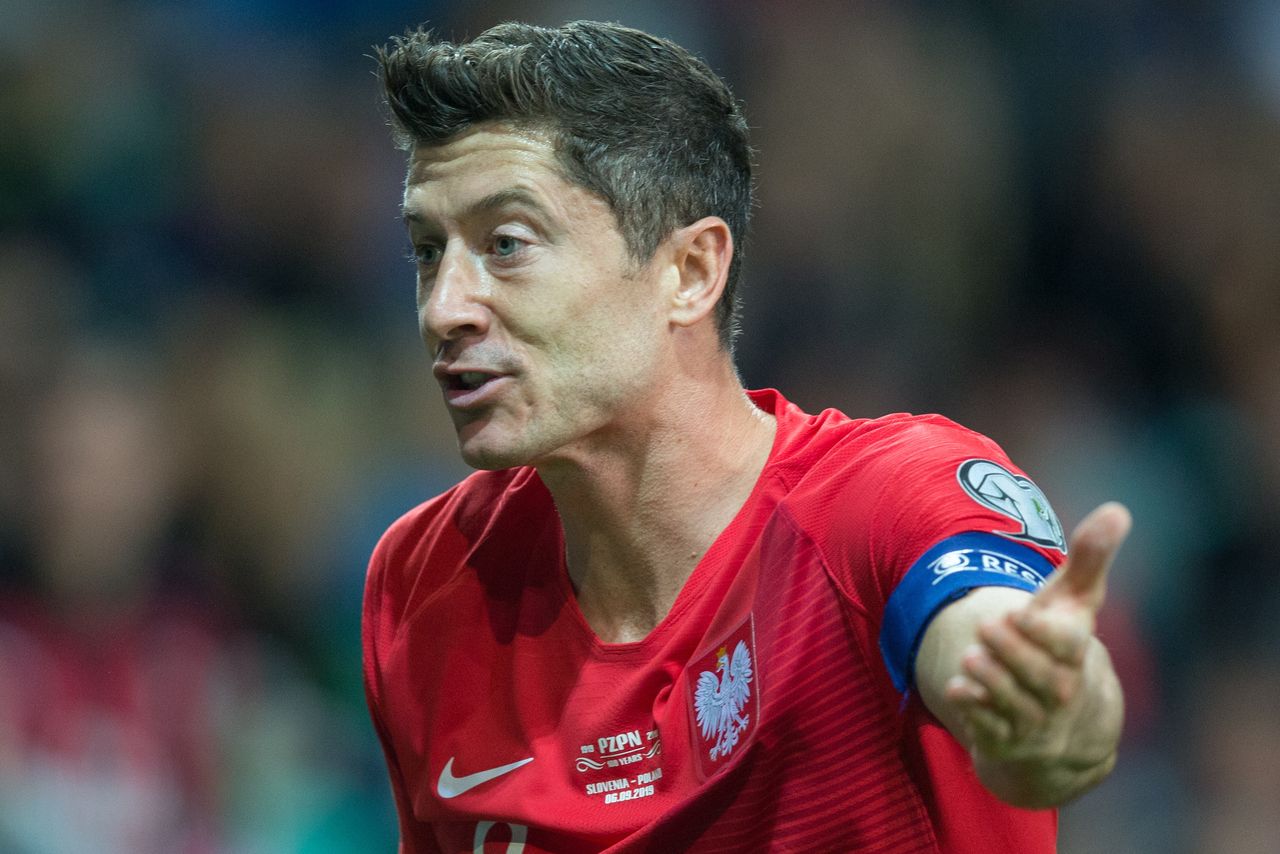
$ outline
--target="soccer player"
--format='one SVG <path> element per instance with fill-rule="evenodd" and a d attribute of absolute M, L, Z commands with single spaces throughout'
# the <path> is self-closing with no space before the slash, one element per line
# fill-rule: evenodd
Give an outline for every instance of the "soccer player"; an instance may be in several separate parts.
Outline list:
<path fill-rule="evenodd" d="M 402 210 L 416 258 L 418 320 L 466 462 L 481 471 L 402 517 L 385 533 L 371 560 L 362 621 L 368 703 L 388 761 L 404 852 L 678 851 L 1045 852 L 1055 849 L 1056 806 L 1095 785 L 1114 765 L 1123 699 L 1106 651 L 1092 634 L 1109 564 L 1130 523 L 1123 507 L 1108 504 L 1088 516 L 1068 545 L 1043 493 L 992 441 L 938 416 L 806 414 L 774 390 L 744 391 L 732 363 L 739 254 L 751 204 L 751 166 L 744 118 L 723 81 L 674 43 L 615 25 L 577 22 L 553 30 L 507 23 L 457 45 L 420 32 L 394 41 L 378 58 L 394 131 L 410 157 Z"/>

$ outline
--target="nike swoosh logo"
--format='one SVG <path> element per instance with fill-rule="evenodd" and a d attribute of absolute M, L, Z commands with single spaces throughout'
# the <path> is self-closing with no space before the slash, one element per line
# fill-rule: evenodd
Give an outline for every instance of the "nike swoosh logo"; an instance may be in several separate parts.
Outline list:
<path fill-rule="evenodd" d="M 437 793 L 441 798 L 448 799 L 456 797 L 482 784 L 497 778 L 521 767 L 534 760 L 534 756 L 505 765 L 456 778 L 453 774 L 453 757 L 450 757 L 441 773 L 437 786 Z"/>

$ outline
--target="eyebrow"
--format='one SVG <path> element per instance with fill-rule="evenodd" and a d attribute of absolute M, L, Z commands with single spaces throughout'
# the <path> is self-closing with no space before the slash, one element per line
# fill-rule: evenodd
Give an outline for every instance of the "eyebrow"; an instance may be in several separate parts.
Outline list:
<path fill-rule="evenodd" d="M 547 215 L 547 209 L 535 196 L 525 190 L 517 188 L 510 188 L 494 192 L 469 205 L 463 212 L 463 218 L 489 212 L 510 205 L 518 205 L 528 207 L 543 215 Z M 401 212 L 402 218 L 406 224 L 423 224 L 427 219 L 421 212 L 409 207 L 403 207 Z"/>

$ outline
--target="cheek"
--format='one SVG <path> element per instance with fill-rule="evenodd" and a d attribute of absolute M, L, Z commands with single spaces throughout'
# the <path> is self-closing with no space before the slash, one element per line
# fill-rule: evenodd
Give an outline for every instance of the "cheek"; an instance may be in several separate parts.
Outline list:
<path fill-rule="evenodd" d="M 619 401 L 629 398 L 647 381 L 646 373 L 652 355 L 635 330 L 615 323 L 597 324 L 584 317 L 582 322 L 571 324 L 554 343 L 537 351 L 542 367 L 537 380 L 546 399 L 563 418 L 574 422 L 595 421 L 616 409 Z"/>
<path fill-rule="evenodd" d="M 514 345 L 526 350 L 523 354 L 547 383 L 555 386 L 557 392 L 579 399 L 615 398 L 618 393 L 634 389 L 652 368 L 665 326 L 651 301 L 645 301 L 644 283 L 618 280 L 603 285 L 600 281 L 583 281 L 564 278 L 558 294 L 547 294 L 541 299 L 512 306 L 505 323 Z M 577 297 L 565 300 L 554 298 L 567 294 Z M 619 293 L 616 288 L 628 288 L 627 293 Z"/>
<path fill-rule="evenodd" d="M 581 372 L 584 385 L 593 389 L 598 398 L 610 402 L 630 396 L 651 383 L 656 364 L 656 349 L 659 345 L 649 327 L 632 317 L 625 319 L 620 318 L 592 329 L 590 336 L 581 341 L 581 349 L 574 361 Z"/>

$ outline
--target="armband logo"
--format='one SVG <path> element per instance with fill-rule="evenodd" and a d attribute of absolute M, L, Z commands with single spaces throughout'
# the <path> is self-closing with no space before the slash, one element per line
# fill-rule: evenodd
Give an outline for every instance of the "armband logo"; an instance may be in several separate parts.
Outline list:
<path fill-rule="evenodd" d="M 1030 565 L 1014 557 L 987 549 L 979 548 L 962 548 L 945 553 L 930 562 L 928 567 L 934 577 L 931 584 L 935 585 L 954 573 L 972 571 L 1000 573 L 1025 581 L 1038 588 L 1044 585 L 1046 579 L 1039 571 Z"/>
<path fill-rule="evenodd" d="M 1067 549 L 1062 527 L 1043 492 L 1027 477 L 1015 474 L 997 463 L 983 459 L 972 459 L 961 464 L 957 471 L 957 478 L 960 485 L 973 500 L 1018 522 L 1021 527 L 1015 531 L 996 531 L 992 532 L 1012 539 L 1027 542 L 1066 553 Z"/>

